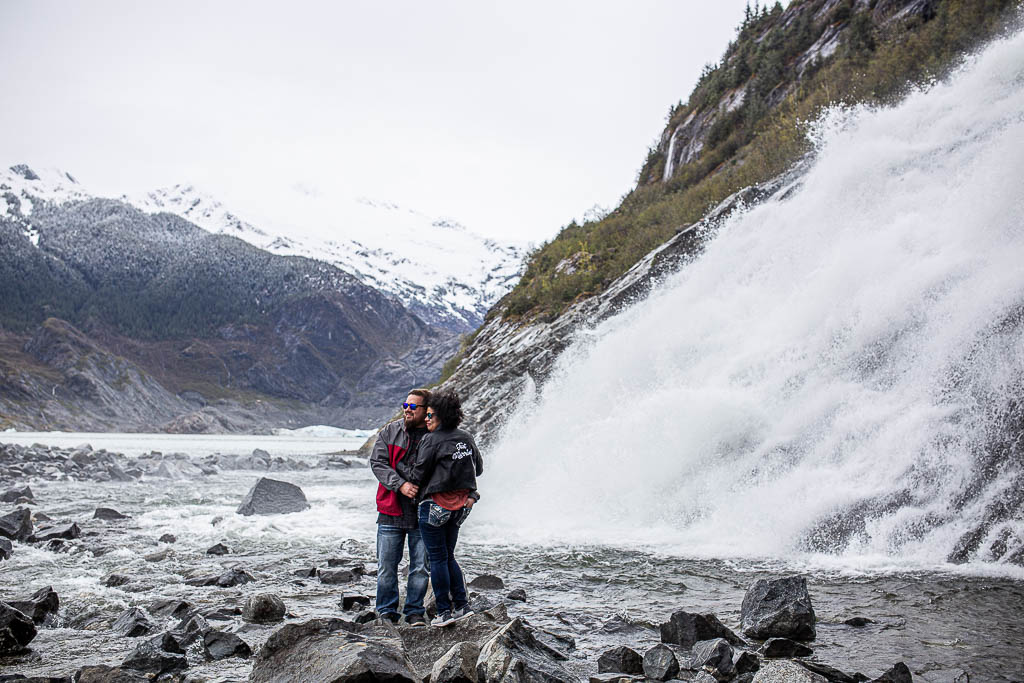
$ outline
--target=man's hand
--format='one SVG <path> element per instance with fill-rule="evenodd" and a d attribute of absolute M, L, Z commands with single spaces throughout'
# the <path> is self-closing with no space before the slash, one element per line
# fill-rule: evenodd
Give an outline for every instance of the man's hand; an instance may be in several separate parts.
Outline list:
<path fill-rule="evenodd" d="M 417 495 L 418 491 L 418 486 L 414 485 L 409 482 L 404 482 L 401 486 L 399 490 L 400 493 L 411 499 Z"/>

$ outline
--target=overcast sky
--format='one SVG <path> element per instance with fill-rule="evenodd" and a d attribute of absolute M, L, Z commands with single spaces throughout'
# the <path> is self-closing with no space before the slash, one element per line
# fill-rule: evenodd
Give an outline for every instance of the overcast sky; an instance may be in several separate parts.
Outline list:
<path fill-rule="evenodd" d="M 385 199 L 432 215 L 452 217 L 479 233 L 499 238 L 542 241 L 596 204 L 610 208 L 632 187 L 649 145 L 661 134 L 669 107 L 689 94 L 704 63 L 718 60 L 742 17 L 746 0 L 514 1 L 399 0 L 371 2 L 155 2 L 88 0 L 0 0 L 0 163 L 55 166 L 71 172 L 91 190 L 115 197 L 188 181 L 216 194 L 245 217 L 246 202 L 273 198 L 274 187 L 303 185 L 329 196 Z"/>

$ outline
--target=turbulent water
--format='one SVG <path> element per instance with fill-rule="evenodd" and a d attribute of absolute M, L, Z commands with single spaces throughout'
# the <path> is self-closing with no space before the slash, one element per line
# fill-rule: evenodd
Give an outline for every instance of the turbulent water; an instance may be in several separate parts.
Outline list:
<path fill-rule="evenodd" d="M 943 566 L 951 557 L 973 571 L 1024 576 L 1024 523 L 1021 512 L 1024 412 L 1024 35 L 990 45 L 948 81 L 914 94 L 892 109 L 836 109 L 812 127 L 816 159 L 798 185 L 775 200 L 735 214 L 716 228 L 703 253 L 644 301 L 587 333 L 563 357 L 554 379 L 515 413 L 492 460 L 491 481 L 500 480 L 503 495 L 482 513 L 514 519 L 516 537 L 593 542 L 650 542 L 669 554 L 690 557 L 764 558 L 813 566 L 888 569 Z"/>

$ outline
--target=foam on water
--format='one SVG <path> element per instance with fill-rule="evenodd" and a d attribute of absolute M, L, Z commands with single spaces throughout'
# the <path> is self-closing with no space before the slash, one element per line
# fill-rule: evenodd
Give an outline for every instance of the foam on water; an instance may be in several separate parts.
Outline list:
<path fill-rule="evenodd" d="M 1024 389 L 1024 35 L 994 43 L 945 83 L 911 95 L 894 109 L 834 109 L 811 129 L 818 155 L 796 194 L 735 214 L 723 224 L 702 255 L 644 301 L 603 324 L 572 346 L 537 399 L 520 406 L 490 460 L 477 520 L 484 535 L 525 540 L 649 544 L 688 556 L 757 557 L 882 568 L 942 565 L 964 533 L 980 525 L 987 506 L 1021 480 L 1019 449 L 1014 456 L 992 456 L 1013 428 L 1001 423 Z M 982 549 L 1001 536 L 1013 550 L 1024 538 L 1020 514 L 989 528 Z M 1000 561 L 979 552 L 973 562 Z"/>

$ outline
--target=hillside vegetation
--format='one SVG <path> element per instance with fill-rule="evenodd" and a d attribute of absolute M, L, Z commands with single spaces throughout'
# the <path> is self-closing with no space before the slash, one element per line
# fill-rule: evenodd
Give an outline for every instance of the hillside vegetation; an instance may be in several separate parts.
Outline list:
<path fill-rule="evenodd" d="M 787 8 L 751 6 L 719 63 L 706 66 L 690 98 L 670 108 L 664 136 L 649 152 L 635 187 L 614 211 L 600 220 L 579 225 L 574 222 L 530 255 L 522 281 L 488 313 L 509 318 L 552 318 L 577 299 L 599 293 L 646 254 L 737 190 L 778 176 L 810 150 L 804 127 L 827 107 L 839 104 L 890 104 L 905 95 L 909 89 L 944 76 L 967 52 L 1009 28 L 1021 0 L 793 0 Z"/>

